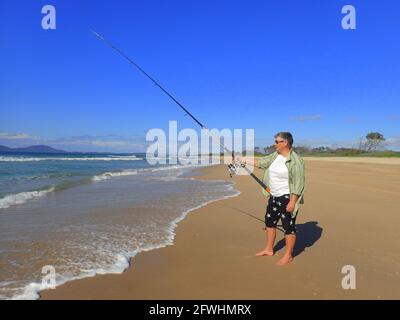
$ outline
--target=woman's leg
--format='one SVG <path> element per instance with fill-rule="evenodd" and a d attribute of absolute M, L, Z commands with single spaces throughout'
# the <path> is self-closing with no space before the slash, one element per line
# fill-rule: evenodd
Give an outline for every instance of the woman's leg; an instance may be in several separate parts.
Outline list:
<path fill-rule="evenodd" d="M 273 249 L 275 241 L 276 235 L 276 226 L 279 219 L 278 213 L 276 209 L 274 209 L 275 207 L 275 199 L 271 196 L 269 199 L 267 207 L 265 216 L 266 234 L 266 245 L 264 249 L 256 254 L 256 256 L 273 256 L 274 254 Z"/>
<path fill-rule="evenodd" d="M 280 266 L 287 264 L 293 260 L 293 256 L 292 255 L 296 240 L 296 236 L 295 234 L 291 234 L 289 235 L 285 235 L 285 241 L 286 245 L 285 252 L 283 256 L 276 264 Z"/>
<path fill-rule="evenodd" d="M 274 246 L 276 235 L 276 228 L 271 228 L 267 227 L 266 230 L 266 245 L 265 249 L 257 253 L 256 256 L 262 256 L 266 255 L 269 256 L 273 256 L 274 254 L 273 248 Z"/>
<path fill-rule="evenodd" d="M 277 265 L 281 266 L 287 264 L 293 260 L 293 250 L 295 245 L 296 239 L 296 232 L 295 225 L 296 219 L 291 217 L 291 213 L 285 212 L 287 213 L 282 214 L 282 225 L 285 231 L 285 242 L 286 246 L 285 248 L 285 252 L 283 256 L 277 263 Z"/>

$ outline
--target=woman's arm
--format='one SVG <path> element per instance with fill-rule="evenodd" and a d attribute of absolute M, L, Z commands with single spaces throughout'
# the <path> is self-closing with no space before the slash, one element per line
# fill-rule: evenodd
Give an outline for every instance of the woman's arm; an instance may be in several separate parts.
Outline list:
<path fill-rule="evenodd" d="M 235 157 L 239 162 L 246 165 L 250 165 L 255 167 L 259 167 L 259 160 L 255 158 L 251 157 L 243 157 L 237 156 L 239 157 Z"/>
<path fill-rule="evenodd" d="M 235 157 L 239 162 L 263 169 L 267 168 L 270 164 L 272 160 L 275 153 L 273 153 L 263 158 L 245 157 L 237 156 Z"/>
<path fill-rule="evenodd" d="M 301 194 L 303 193 L 304 189 L 305 176 L 304 175 L 304 162 L 302 159 L 301 162 L 297 164 L 294 168 L 293 173 L 293 187 L 291 191 L 290 200 L 287 206 L 286 210 L 289 212 L 293 212 L 296 203 Z"/>
<path fill-rule="evenodd" d="M 286 211 L 289 212 L 293 212 L 295 208 L 295 205 L 299 197 L 299 195 L 293 193 L 290 195 L 290 199 L 288 204 L 286 208 Z"/>

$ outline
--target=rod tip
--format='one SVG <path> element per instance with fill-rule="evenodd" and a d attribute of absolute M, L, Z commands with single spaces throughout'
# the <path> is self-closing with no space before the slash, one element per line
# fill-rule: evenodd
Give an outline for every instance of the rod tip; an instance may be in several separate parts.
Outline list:
<path fill-rule="evenodd" d="M 93 33 L 93 34 L 101 39 L 103 39 L 103 38 L 99 33 L 92 29 L 89 30 Z"/>

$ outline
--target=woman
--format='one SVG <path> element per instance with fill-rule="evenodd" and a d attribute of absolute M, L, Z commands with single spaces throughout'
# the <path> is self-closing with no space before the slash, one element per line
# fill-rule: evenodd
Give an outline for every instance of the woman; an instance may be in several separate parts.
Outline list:
<path fill-rule="evenodd" d="M 280 132 L 275 135 L 275 152 L 261 159 L 243 158 L 237 160 L 260 168 L 265 169 L 263 182 L 269 189 L 269 193 L 265 190 L 262 192 L 269 198 L 265 218 L 267 240 L 265 249 L 255 255 L 260 256 L 274 256 L 273 248 L 275 243 L 277 222 L 281 219 L 285 234 L 286 249 L 284 255 L 276 264 L 280 266 L 285 265 L 293 260 L 292 252 L 296 241 L 296 235 L 295 222 L 299 207 L 304 202 L 303 200 L 305 177 L 304 170 L 305 172 L 304 161 L 292 150 L 293 138 L 291 132 Z"/>

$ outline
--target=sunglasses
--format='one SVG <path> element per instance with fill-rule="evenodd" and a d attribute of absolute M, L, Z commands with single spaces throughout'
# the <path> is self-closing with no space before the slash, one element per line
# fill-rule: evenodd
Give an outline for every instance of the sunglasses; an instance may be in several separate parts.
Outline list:
<path fill-rule="evenodd" d="M 285 140 L 281 140 L 279 141 L 275 140 L 275 144 L 279 144 L 280 143 L 285 142 Z"/>

